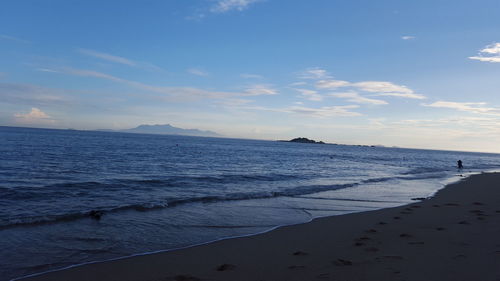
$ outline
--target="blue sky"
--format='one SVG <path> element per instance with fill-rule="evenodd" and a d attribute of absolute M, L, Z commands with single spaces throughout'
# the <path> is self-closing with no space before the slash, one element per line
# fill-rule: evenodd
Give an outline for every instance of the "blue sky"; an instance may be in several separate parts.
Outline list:
<path fill-rule="evenodd" d="M 146 1 L 5 0 L 0 11 L 0 125 L 60 128 L 92 129 L 107 128 L 118 129 L 134 127 L 140 124 L 171 124 L 178 127 L 211 130 L 228 137 L 250 138 L 275 140 L 302 136 L 329 142 L 352 144 L 379 144 L 389 146 L 500 152 L 500 91 L 500 2 L 496 0 L 477 1 L 331 0 L 298 1 L 284 0 L 186 0 Z"/>

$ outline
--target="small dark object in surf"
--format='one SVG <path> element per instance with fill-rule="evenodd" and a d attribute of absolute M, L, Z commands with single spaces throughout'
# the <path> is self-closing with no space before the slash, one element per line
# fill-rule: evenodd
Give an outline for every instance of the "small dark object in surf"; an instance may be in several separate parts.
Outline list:
<path fill-rule="evenodd" d="M 236 266 L 231 264 L 223 264 L 219 266 L 215 269 L 218 271 L 223 271 L 232 270 L 237 267 Z"/>
<path fill-rule="evenodd" d="M 351 266 L 353 264 L 352 261 L 348 260 L 341 259 L 337 259 L 337 262 L 336 260 L 335 264 L 343 266 Z"/>
<path fill-rule="evenodd" d="M 104 214 L 104 212 L 96 210 L 91 210 L 93 211 L 90 211 L 88 215 L 93 219 L 98 220 L 102 219 L 101 218 Z"/>
<path fill-rule="evenodd" d="M 418 198 L 413 198 L 410 200 L 419 201 L 423 201 L 428 199 L 424 197 L 416 197 Z"/>

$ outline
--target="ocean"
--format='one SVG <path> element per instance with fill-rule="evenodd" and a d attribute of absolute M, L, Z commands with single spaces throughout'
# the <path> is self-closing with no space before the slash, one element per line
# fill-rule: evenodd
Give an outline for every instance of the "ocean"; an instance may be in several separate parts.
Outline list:
<path fill-rule="evenodd" d="M 500 167 L 500 154 L 323 144 L 309 144 L 254 140 L 118 133 L 107 132 L 0 127 L 0 280 L 7 280 L 73 265 L 190 246 L 226 238 L 261 233 L 280 226 L 307 222 L 315 218 L 392 207 L 410 203 L 415 198 L 430 196 L 446 184 L 467 174 L 496 170 Z M 457 170 L 455 162 L 460 159 L 464 162 L 464 170 Z M 93 210 L 102 215 L 99 220 L 89 215 Z"/>

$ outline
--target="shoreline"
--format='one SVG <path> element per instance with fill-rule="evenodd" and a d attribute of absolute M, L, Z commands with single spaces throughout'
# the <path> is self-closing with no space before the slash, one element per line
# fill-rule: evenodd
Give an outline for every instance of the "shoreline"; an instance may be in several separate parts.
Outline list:
<path fill-rule="evenodd" d="M 421 223 L 428 219 L 433 219 L 433 212 L 445 210 L 448 217 L 457 215 L 456 209 L 464 209 L 459 206 L 481 203 L 467 208 L 476 208 L 474 215 L 467 212 L 470 222 L 458 224 L 467 220 L 460 220 L 452 226 L 435 226 L 428 243 L 432 244 L 442 234 L 449 233 L 448 228 L 466 227 L 487 221 L 487 215 L 479 207 L 496 205 L 478 202 L 495 200 L 491 188 L 492 182 L 500 182 L 500 174 L 496 173 L 474 175 L 449 185 L 434 194 L 431 199 L 397 207 L 373 211 L 318 218 L 306 223 L 277 227 L 262 233 L 239 237 L 228 238 L 180 249 L 168 250 L 125 257 L 103 262 L 95 262 L 19 278 L 13 280 L 305 280 L 347 278 L 358 280 L 393 280 L 400 280 L 404 271 L 395 269 L 390 276 L 386 274 L 374 279 L 371 273 L 367 279 L 351 270 L 355 268 L 382 274 L 380 268 L 409 262 L 394 246 L 394 240 L 402 240 L 407 242 L 411 249 L 407 249 L 412 256 L 420 248 L 425 248 L 426 241 L 413 241 L 417 235 L 410 232 L 421 232 L 421 225 L 407 224 L 411 217 L 419 217 L 416 213 L 428 213 L 417 222 Z M 468 201 L 473 200 L 462 188 L 473 184 L 489 191 L 484 194 L 471 194 L 482 197 L 473 202 L 449 202 L 439 207 L 433 207 L 443 200 Z M 406 276 L 406 280 L 448 280 L 442 276 L 437 279 L 437 275 L 415 278 L 418 274 L 413 273 L 414 277 Z M 389 236 L 391 227 L 393 231 L 404 232 L 389 239 L 380 236 Z M 332 248 L 332 257 L 327 257 L 323 248 Z M 466 259 L 467 255 L 457 253 L 457 260 Z M 393 249 L 394 253 L 383 248 L 387 244 L 386 248 Z M 451 187 L 461 187 L 457 196 L 456 188 Z M 399 224 L 405 226 L 394 229 Z M 412 272 L 410 265 L 407 272 Z M 383 264 L 379 267 L 373 265 Z"/>

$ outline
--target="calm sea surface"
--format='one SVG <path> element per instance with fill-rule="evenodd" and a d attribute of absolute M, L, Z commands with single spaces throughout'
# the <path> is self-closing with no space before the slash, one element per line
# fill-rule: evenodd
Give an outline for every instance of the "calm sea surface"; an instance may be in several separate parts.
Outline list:
<path fill-rule="evenodd" d="M 336 145 L 303 144 L 266 141 L 79 131 L 0 127 L 0 280 L 7 280 L 17 277 L 92 261 L 98 261 L 135 254 L 182 247 L 228 237 L 255 234 L 282 225 L 306 222 L 316 217 L 342 214 L 396 206 L 411 202 L 411 198 L 429 196 L 458 174 L 491 170 L 500 168 L 500 155 L 492 154 Z M 88 214 L 91 210 L 103 211 L 101 220 L 92 219 Z M 464 161 L 465 171 L 458 172 L 455 167 L 457 159 Z"/>

